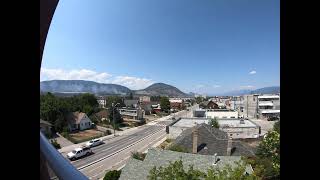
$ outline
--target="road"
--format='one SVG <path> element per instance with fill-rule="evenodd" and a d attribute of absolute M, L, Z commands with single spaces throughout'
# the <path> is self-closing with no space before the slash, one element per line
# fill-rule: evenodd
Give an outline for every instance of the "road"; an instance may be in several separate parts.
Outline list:
<path fill-rule="evenodd" d="M 165 126 L 172 122 L 171 118 L 173 117 L 177 118 L 182 117 L 192 117 L 192 110 L 198 108 L 197 104 L 196 106 L 191 107 L 189 111 L 181 111 L 174 114 L 149 123 L 147 124 L 120 136 L 105 140 L 103 145 L 98 146 L 92 148 L 93 154 L 89 156 L 70 162 L 90 179 L 99 179 L 103 177 L 106 170 L 118 169 L 124 166 L 127 161 L 130 157 L 132 152 L 142 152 L 146 151 L 151 147 L 156 145 L 165 140 L 166 138 Z"/>

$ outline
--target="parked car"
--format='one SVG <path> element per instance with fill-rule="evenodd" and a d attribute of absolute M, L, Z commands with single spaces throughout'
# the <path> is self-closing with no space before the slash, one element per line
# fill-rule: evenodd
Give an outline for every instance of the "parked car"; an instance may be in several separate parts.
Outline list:
<path fill-rule="evenodd" d="M 75 160 L 84 156 L 86 156 L 92 154 L 92 149 L 91 151 L 90 147 L 84 147 L 82 148 L 76 148 L 72 151 L 67 154 L 67 158 L 71 160 Z"/>
<path fill-rule="evenodd" d="M 92 147 L 97 146 L 102 144 L 102 141 L 99 139 L 95 139 L 91 140 L 88 142 L 86 144 L 87 147 Z"/>

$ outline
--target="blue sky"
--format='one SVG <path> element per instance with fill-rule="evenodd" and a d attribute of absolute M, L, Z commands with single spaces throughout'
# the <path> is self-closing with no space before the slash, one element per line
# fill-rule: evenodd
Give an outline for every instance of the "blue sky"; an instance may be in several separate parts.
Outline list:
<path fill-rule="evenodd" d="M 67 0 L 59 2 L 49 31 L 43 57 L 41 80 L 62 79 L 77 79 L 92 80 L 105 83 L 114 83 L 127 86 L 132 89 L 141 89 L 155 82 L 161 82 L 173 85 L 186 92 L 193 92 L 211 94 L 243 89 L 253 89 L 280 84 L 280 4 L 278 0 L 136 0 Z"/>

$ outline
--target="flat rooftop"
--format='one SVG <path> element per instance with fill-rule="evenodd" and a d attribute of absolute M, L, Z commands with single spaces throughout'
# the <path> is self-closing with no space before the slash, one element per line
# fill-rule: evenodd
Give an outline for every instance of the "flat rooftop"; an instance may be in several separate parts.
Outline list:
<path fill-rule="evenodd" d="M 192 127 L 197 124 L 201 124 L 204 123 L 208 124 L 208 120 L 210 119 L 207 118 L 182 118 L 173 125 L 171 126 L 176 127 Z"/>
<path fill-rule="evenodd" d="M 246 119 L 243 119 L 243 124 L 240 123 L 240 119 L 218 119 L 218 120 L 220 127 L 258 127 L 258 125 L 251 121 Z M 209 118 L 182 118 L 174 124 L 173 123 L 172 127 L 192 127 L 196 125 L 197 124 L 201 124 L 203 123 L 208 124 L 209 120 Z"/>
<path fill-rule="evenodd" d="M 243 119 L 243 124 L 240 123 L 240 119 L 218 119 L 218 120 L 220 127 L 225 127 L 223 126 L 228 127 L 257 127 L 257 125 L 251 121 L 246 119 Z"/>
<path fill-rule="evenodd" d="M 235 110 L 227 109 L 206 109 L 207 112 L 237 112 Z"/>

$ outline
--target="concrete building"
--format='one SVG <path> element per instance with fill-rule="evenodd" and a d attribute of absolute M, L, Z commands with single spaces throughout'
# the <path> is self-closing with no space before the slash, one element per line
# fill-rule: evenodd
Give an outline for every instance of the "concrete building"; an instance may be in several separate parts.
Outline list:
<path fill-rule="evenodd" d="M 151 100 L 150 101 L 150 96 L 141 96 L 140 95 L 139 100 L 141 103 L 150 102 Z"/>
<path fill-rule="evenodd" d="M 229 134 L 227 135 L 231 137 L 235 139 L 258 138 L 260 136 L 261 132 L 260 126 L 251 121 L 247 119 L 218 119 L 218 124 L 219 122 L 220 127 L 219 129 Z M 187 129 L 195 126 L 198 124 L 203 124 L 201 123 L 209 124 L 209 119 L 205 118 L 182 118 L 177 120 L 173 123 L 168 126 L 167 129 L 168 138 L 170 139 L 174 139 L 178 137 L 183 131 Z"/>
<path fill-rule="evenodd" d="M 193 117 L 197 117 L 204 118 L 206 117 L 206 110 L 204 109 L 196 109 L 198 110 L 194 110 L 193 113 Z"/>
<path fill-rule="evenodd" d="M 262 96 L 258 96 L 259 103 L 258 104 L 259 108 L 258 117 L 262 119 L 266 119 L 270 117 L 279 117 L 280 115 L 280 96 L 278 95 L 260 95 Z"/>
<path fill-rule="evenodd" d="M 124 103 L 126 107 L 133 108 L 137 108 L 139 104 L 139 100 L 132 99 L 134 100 L 124 100 Z"/>
<path fill-rule="evenodd" d="M 243 111 L 243 115 L 248 118 L 255 118 L 266 119 L 270 117 L 280 116 L 280 96 L 278 95 L 260 95 L 256 94 L 254 95 L 246 95 L 244 96 Z"/>
<path fill-rule="evenodd" d="M 100 108 L 105 108 L 106 106 L 106 98 L 102 96 L 98 96 L 100 97 L 97 97 L 97 101 L 99 105 Z"/>
<path fill-rule="evenodd" d="M 120 114 L 123 118 L 137 120 L 143 120 L 145 114 L 143 109 L 139 108 L 121 108 L 119 109 L 118 109 Z"/>
<path fill-rule="evenodd" d="M 171 125 L 167 126 L 167 129 L 168 139 L 175 139 L 185 130 L 189 128 L 193 127 L 198 124 L 202 124 L 203 123 L 208 124 L 208 119 L 206 118 L 181 118 L 172 123 Z"/>
<path fill-rule="evenodd" d="M 243 110 L 243 113 L 244 117 L 251 118 L 258 118 L 258 97 L 259 95 L 257 94 L 253 94 L 255 95 L 246 95 L 242 96 L 244 97 L 243 106 L 244 106 Z"/>
<path fill-rule="evenodd" d="M 239 113 L 237 111 L 226 109 L 206 109 L 206 118 L 215 118 L 219 119 L 224 118 L 239 118 Z"/>
<path fill-rule="evenodd" d="M 239 112 L 243 112 L 243 107 L 244 107 L 243 105 L 244 101 L 244 97 L 242 96 L 233 96 L 230 102 L 230 108 L 231 110 L 235 110 Z"/>
<path fill-rule="evenodd" d="M 228 135 L 228 136 L 233 138 L 234 139 L 242 139 L 259 138 L 259 137 L 261 133 L 261 129 L 259 125 L 248 119 L 219 119 L 218 122 L 221 130 L 229 134 Z"/>

